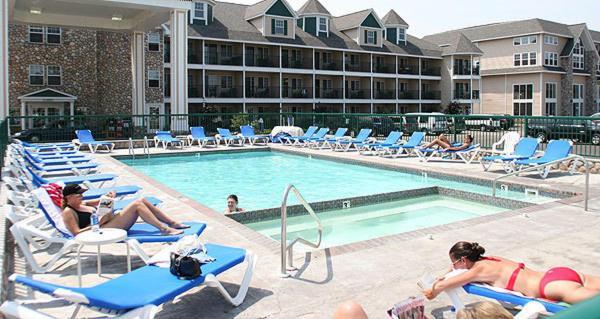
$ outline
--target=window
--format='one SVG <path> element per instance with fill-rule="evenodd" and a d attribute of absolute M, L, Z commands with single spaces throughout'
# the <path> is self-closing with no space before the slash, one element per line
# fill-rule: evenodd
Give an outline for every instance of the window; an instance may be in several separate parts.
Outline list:
<path fill-rule="evenodd" d="M 514 66 L 520 66 L 537 65 L 537 52 L 526 52 L 524 53 L 520 53 L 514 54 Z"/>
<path fill-rule="evenodd" d="M 584 105 L 584 85 L 582 84 L 574 84 L 573 87 L 573 115 L 576 116 L 582 116 L 583 109 Z"/>
<path fill-rule="evenodd" d="M 554 36 L 546 35 L 544 37 L 544 43 L 548 45 L 558 45 L 558 37 Z"/>
<path fill-rule="evenodd" d="M 544 52 L 544 65 L 549 66 L 558 66 L 558 54 L 555 52 Z"/>
<path fill-rule="evenodd" d="M 318 31 L 321 32 L 328 32 L 328 23 L 327 18 L 321 17 L 319 17 Z"/>
<path fill-rule="evenodd" d="M 581 39 L 579 39 L 579 40 L 575 45 L 573 49 L 573 68 L 576 69 L 580 69 L 580 70 L 584 69 L 584 48 Z"/>
<path fill-rule="evenodd" d="M 47 66 L 47 84 L 50 85 L 58 86 L 62 84 L 61 81 L 61 67 L 59 66 Z"/>
<path fill-rule="evenodd" d="M 221 45 L 221 57 L 226 58 L 231 58 L 233 54 L 233 46 L 231 45 Z"/>
<path fill-rule="evenodd" d="M 406 30 L 402 28 L 398 28 L 397 35 L 398 33 L 398 43 L 401 42 L 406 42 Z"/>
<path fill-rule="evenodd" d="M 148 86 L 151 87 L 159 87 L 160 85 L 160 71 L 155 69 L 153 69 L 148 71 Z"/>
<path fill-rule="evenodd" d="M 202 2 L 196 2 L 194 5 L 194 19 L 206 20 L 206 4 Z"/>
<path fill-rule="evenodd" d="M 60 44 L 61 42 L 61 28 L 57 27 L 47 27 L 46 30 L 46 42 L 50 44 Z"/>
<path fill-rule="evenodd" d="M 43 85 L 44 83 L 44 66 L 42 65 L 29 65 L 29 84 L 32 85 Z"/>
<path fill-rule="evenodd" d="M 514 96 L 513 94 L 513 100 L 533 100 L 533 85 L 531 84 L 515 84 L 513 87 Z"/>
<path fill-rule="evenodd" d="M 537 53 L 535 52 L 530 52 L 529 55 L 529 64 L 532 65 L 537 65 Z"/>
<path fill-rule="evenodd" d="M 275 26 L 274 29 L 274 34 L 277 35 L 284 35 L 285 31 L 285 25 L 284 20 L 276 19 L 274 19 Z"/>
<path fill-rule="evenodd" d="M 366 35 L 367 35 L 366 39 L 366 43 L 369 44 L 375 44 L 376 31 L 371 31 L 367 30 Z"/>
<path fill-rule="evenodd" d="M 545 93 L 545 111 L 546 111 L 545 115 L 551 116 L 556 115 L 557 95 L 557 84 L 552 82 L 547 82 L 545 85 L 546 90 Z"/>
<path fill-rule="evenodd" d="M 221 88 L 233 88 L 233 77 L 231 76 L 225 76 L 221 77 Z"/>
<path fill-rule="evenodd" d="M 160 34 L 156 32 L 152 32 L 148 34 L 148 50 L 156 52 L 160 50 Z"/>
<path fill-rule="evenodd" d="M 514 66 L 520 66 L 521 64 L 521 54 L 514 54 Z"/>
<path fill-rule="evenodd" d="M 44 29 L 43 27 L 35 26 L 29 26 L 29 42 L 34 43 L 43 43 L 44 41 L 43 36 L 44 38 Z"/>
<path fill-rule="evenodd" d="M 522 37 L 514 38 L 513 43 L 516 46 L 523 45 L 536 44 L 537 42 L 537 36 L 526 36 Z"/>
<path fill-rule="evenodd" d="M 521 60 L 522 66 L 526 66 L 529 65 L 529 53 L 522 53 L 521 56 Z"/>

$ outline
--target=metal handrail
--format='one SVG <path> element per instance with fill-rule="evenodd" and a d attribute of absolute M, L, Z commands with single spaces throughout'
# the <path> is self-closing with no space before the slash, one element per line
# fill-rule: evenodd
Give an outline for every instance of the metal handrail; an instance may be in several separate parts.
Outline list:
<path fill-rule="evenodd" d="M 143 150 L 145 155 L 149 158 L 150 156 L 150 152 L 149 147 L 148 140 L 147 136 L 144 136 Z"/>
<path fill-rule="evenodd" d="M 589 175 L 590 169 L 588 160 L 584 157 L 579 155 L 572 154 L 566 158 L 556 160 L 543 164 L 527 168 L 509 173 L 505 174 L 494 179 L 492 185 L 492 193 L 493 197 L 496 197 L 496 185 L 498 180 L 530 171 L 535 171 L 545 167 L 554 165 L 569 160 L 576 159 L 581 160 L 584 164 L 586 170 L 586 174 L 584 196 L 584 211 L 588 211 L 589 187 Z M 572 170 L 574 171 L 575 167 L 575 163 L 574 162 Z"/>
<path fill-rule="evenodd" d="M 287 272 L 286 261 L 287 257 L 287 263 L 292 270 L 293 268 L 293 246 L 299 242 L 313 248 L 319 248 L 322 238 L 322 223 L 312 208 L 294 185 L 290 184 L 285 189 L 281 206 L 281 277 L 288 277 L 291 275 Z M 318 239 L 316 243 L 313 243 L 303 238 L 299 237 L 295 239 L 288 245 L 287 242 L 287 201 L 291 190 L 293 192 L 298 200 L 304 207 L 308 211 L 310 216 L 314 219 L 317 224 L 318 235 Z"/>
<path fill-rule="evenodd" d="M 132 157 L 132 159 L 135 159 L 135 151 L 133 146 L 133 142 L 132 138 L 129 138 L 128 152 Z"/>

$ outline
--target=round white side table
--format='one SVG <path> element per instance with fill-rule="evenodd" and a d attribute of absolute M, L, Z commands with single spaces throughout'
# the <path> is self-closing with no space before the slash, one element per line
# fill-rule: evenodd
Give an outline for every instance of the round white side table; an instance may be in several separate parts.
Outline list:
<path fill-rule="evenodd" d="M 82 284 L 81 273 L 81 262 L 80 253 L 83 246 L 97 246 L 97 270 L 99 277 L 101 274 L 101 255 L 100 246 L 117 243 L 123 243 L 126 245 L 127 253 L 127 271 L 131 272 L 131 265 L 129 245 L 126 241 L 127 237 L 127 232 L 121 229 L 107 228 L 101 228 L 98 232 L 88 231 L 83 232 L 74 237 L 74 241 L 79 244 L 77 251 L 77 269 L 79 285 L 81 288 Z"/>

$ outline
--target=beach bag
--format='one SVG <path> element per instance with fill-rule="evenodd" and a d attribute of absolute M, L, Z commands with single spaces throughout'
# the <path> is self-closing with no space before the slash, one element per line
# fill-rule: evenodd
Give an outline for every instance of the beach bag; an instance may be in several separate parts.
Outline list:
<path fill-rule="evenodd" d="M 174 275 L 183 280 L 188 280 L 196 278 L 201 275 L 201 264 L 199 260 L 195 258 L 189 256 L 183 255 L 177 254 L 179 253 L 172 252 L 170 256 L 170 272 Z"/>
<path fill-rule="evenodd" d="M 388 318 L 393 319 L 426 319 L 425 312 L 424 301 L 424 297 L 412 297 L 395 304 L 392 308 L 387 311 Z"/>

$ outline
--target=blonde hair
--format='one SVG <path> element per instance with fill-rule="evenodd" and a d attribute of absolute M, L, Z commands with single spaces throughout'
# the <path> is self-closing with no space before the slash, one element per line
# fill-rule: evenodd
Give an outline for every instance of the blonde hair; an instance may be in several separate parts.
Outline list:
<path fill-rule="evenodd" d="M 512 319 L 513 317 L 508 311 L 499 304 L 487 301 L 479 302 L 473 305 L 460 310 L 457 314 L 457 319 Z"/>

